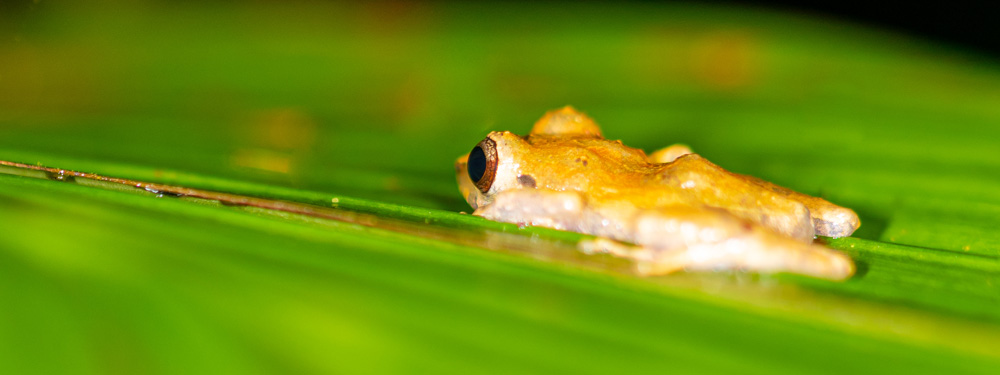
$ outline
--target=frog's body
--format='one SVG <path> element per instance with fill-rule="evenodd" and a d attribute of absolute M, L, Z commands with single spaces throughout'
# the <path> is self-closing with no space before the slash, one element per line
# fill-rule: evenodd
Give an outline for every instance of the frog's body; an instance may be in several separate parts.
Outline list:
<path fill-rule="evenodd" d="M 742 268 L 764 271 L 789 271 L 837 279 L 853 274 L 853 263 L 842 254 L 811 243 L 815 234 L 837 238 L 849 235 L 859 226 L 858 218 L 851 210 L 750 177 L 728 172 L 679 145 L 669 147 L 647 156 L 643 151 L 603 138 L 596 123 L 569 107 L 547 113 L 527 137 L 521 137 L 508 132 L 493 132 L 473 150 L 473 168 L 468 167 L 469 154 L 455 163 L 460 189 L 475 210 L 474 214 L 493 220 L 568 230 L 599 236 L 604 240 L 586 243 L 586 249 L 608 251 L 637 260 L 642 272 L 652 274 L 664 273 L 683 268 L 697 269 Z"/>

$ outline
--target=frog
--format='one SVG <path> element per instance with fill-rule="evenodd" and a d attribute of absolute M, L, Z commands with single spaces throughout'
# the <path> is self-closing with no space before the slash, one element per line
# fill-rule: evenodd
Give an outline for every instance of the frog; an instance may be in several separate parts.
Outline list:
<path fill-rule="evenodd" d="M 854 210 L 753 177 L 726 171 L 680 143 L 649 153 L 624 145 L 621 140 L 607 140 L 594 120 L 569 105 L 546 113 L 524 137 L 508 131 L 492 131 L 454 164 L 459 190 L 473 210 L 472 214 L 489 220 L 576 232 L 586 235 L 579 243 L 579 250 L 591 253 L 606 253 L 631 260 L 640 276 L 656 276 L 682 271 L 731 270 L 761 273 L 792 273 L 839 281 L 853 276 L 856 268 L 850 257 L 823 244 L 817 236 L 836 238 L 850 236 L 861 224 Z"/>

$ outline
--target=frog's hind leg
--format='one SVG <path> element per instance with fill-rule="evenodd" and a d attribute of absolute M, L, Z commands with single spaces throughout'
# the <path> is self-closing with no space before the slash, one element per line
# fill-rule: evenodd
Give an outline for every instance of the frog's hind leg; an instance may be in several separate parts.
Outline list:
<path fill-rule="evenodd" d="M 495 194 L 494 201 L 475 210 L 472 214 L 492 220 L 532 226 L 539 226 L 562 230 L 566 230 L 580 232 L 584 231 L 583 221 L 586 204 L 585 198 L 579 192 L 567 191 L 559 192 L 534 189 L 516 189 Z"/>
<path fill-rule="evenodd" d="M 834 238 L 849 236 L 860 226 L 860 220 L 853 210 L 833 204 L 823 199 L 800 193 L 757 178 L 729 172 L 696 154 L 681 154 L 667 164 L 658 176 L 662 183 L 690 191 L 693 197 L 711 206 L 727 209 L 738 216 L 751 220 L 796 238 L 808 240 L 815 234 Z M 681 145 L 675 145 L 656 152 L 649 157 L 665 159 L 682 152 Z"/>
<path fill-rule="evenodd" d="M 845 279 L 854 273 L 854 265 L 846 255 L 819 245 L 804 243 L 788 238 L 719 210 L 680 207 L 648 211 L 636 216 L 633 242 L 638 245 L 629 245 L 607 240 L 599 240 L 581 247 L 592 251 L 598 249 L 631 259 L 636 262 L 638 272 L 643 275 L 659 275 L 681 270 L 712 270 L 733 269 L 763 272 L 790 272 L 837 280 Z"/>
<path fill-rule="evenodd" d="M 723 209 L 738 217 L 751 221 L 803 242 L 811 242 L 816 232 L 810 212 L 806 205 L 788 196 L 778 193 L 755 183 L 743 176 L 729 172 L 696 154 L 686 154 L 665 165 L 654 177 L 656 183 L 667 186 L 676 191 L 683 192 L 691 205 L 703 205 Z"/>

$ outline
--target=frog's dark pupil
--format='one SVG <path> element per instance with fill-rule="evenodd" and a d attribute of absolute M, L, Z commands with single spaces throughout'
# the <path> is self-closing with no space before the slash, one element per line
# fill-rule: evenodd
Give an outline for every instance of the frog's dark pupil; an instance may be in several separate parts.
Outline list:
<path fill-rule="evenodd" d="M 473 182 L 478 182 L 483 176 L 485 174 L 487 163 L 484 151 L 480 146 L 475 146 L 468 156 L 467 166 L 468 174 Z"/>

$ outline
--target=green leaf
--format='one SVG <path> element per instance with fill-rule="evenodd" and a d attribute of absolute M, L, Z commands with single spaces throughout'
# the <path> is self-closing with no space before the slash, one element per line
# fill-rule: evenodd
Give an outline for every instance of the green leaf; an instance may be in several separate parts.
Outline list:
<path fill-rule="evenodd" d="M 0 172 L 0 373 L 203 373 L 302 372 L 383 373 L 602 373 L 617 372 L 742 373 L 993 373 L 1000 363 L 1000 152 L 999 67 L 995 62 L 885 32 L 757 10 L 649 4 L 607 5 L 454 4 L 372 5 L 296 3 L 106 5 L 88 7 L 45 3 L 11 16 L 19 27 L 0 51 L 0 160 L 64 169 L 64 175 L 7 165 Z M 726 169 L 754 175 L 856 209 L 864 222 L 855 237 L 827 241 L 857 261 L 859 274 L 844 283 L 789 275 L 688 273 L 652 278 L 635 277 L 623 261 L 576 251 L 577 234 L 491 222 L 472 216 L 455 187 L 453 162 L 492 129 L 523 133 L 543 111 L 567 104 L 583 109 L 602 124 L 607 135 L 648 151 L 680 141 Z M 126 179 L 148 188 L 75 176 L 73 171 Z M 166 185 L 208 193 L 174 196 L 154 187 Z"/>

